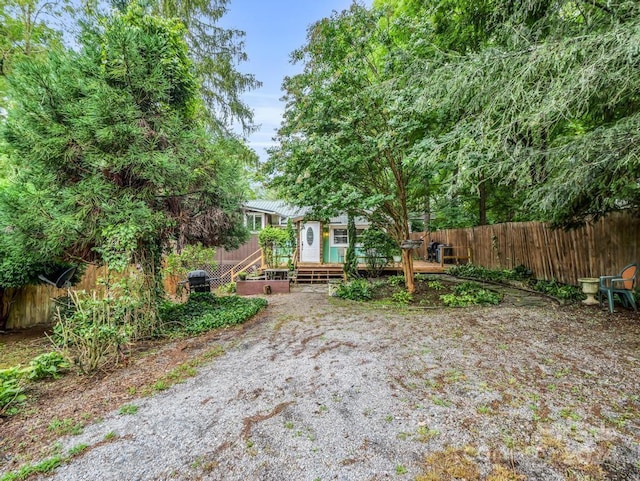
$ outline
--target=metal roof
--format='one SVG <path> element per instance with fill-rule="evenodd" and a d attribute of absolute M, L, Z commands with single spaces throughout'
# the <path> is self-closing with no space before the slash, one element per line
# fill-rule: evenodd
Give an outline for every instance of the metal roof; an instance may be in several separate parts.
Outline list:
<path fill-rule="evenodd" d="M 294 221 L 301 220 L 310 209 L 293 206 L 282 200 L 251 200 L 244 203 L 245 210 L 255 211 L 263 213 L 276 214 L 285 218 L 290 218 Z M 332 217 L 328 223 L 338 225 L 347 225 L 347 215 L 341 215 L 336 217 Z M 365 218 L 356 217 L 356 225 L 368 225 L 369 223 Z"/>
<path fill-rule="evenodd" d="M 282 217 L 291 218 L 302 217 L 309 209 L 292 206 L 284 201 L 278 200 L 251 200 L 244 203 L 245 209 L 259 212 L 276 214 Z"/>

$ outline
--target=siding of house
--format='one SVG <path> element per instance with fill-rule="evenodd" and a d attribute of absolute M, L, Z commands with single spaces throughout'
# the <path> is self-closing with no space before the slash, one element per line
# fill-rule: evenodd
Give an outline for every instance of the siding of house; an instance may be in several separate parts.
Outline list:
<path fill-rule="evenodd" d="M 217 263 L 224 264 L 236 264 L 251 255 L 259 249 L 258 238 L 258 234 L 256 233 L 251 235 L 250 239 L 236 250 L 227 250 L 221 247 L 216 249 L 215 259 Z"/>

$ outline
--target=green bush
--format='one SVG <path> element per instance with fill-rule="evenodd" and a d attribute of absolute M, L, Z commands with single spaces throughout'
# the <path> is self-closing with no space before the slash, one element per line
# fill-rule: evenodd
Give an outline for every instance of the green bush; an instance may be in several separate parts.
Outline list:
<path fill-rule="evenodd" d="M 26 400 L 26 396 L 24 393 L 24 389 L 20 381 L 23 374 L 19 368 L 20 367 L 12 367 L 12 368 L 0 370 L 0 415 L 11 412 L 17 404 L 24 402 Z"/>
<path fill-rule="evenodd" d="M 186 245 L 179 254 L 174 252 L 166 256 L 165 263 L 164 273 L 170 275 L 181 277 L 186 277 L 187 273 L 192 270 L 201 269 L 205 266 L 211 268 L 215 268 L 216 264 L 215 260 L 215 248 L 204 247 L 199 243 L 195 245 Z"/>
<path fill-rule="evenodd" d="M 219 292 L 225 294 L 232 294 L 236 292 L 236 283 L 234 282 L 229 282 L 219 287 Z"/>
<path fill-rule="evenodd" d="M 258 240 L 259 244 L 262 249 L 265 263 L 269 267 L 277 267 L 280 263 L 282 255 L 289 258 L 294 247 L 291 237 L 291 231 L 272 226 L 267 226 L 258 233 Z"/>
<path fill-rule="evenodd" d="M 395 287 L 404 286 L 405 284 L 405 280 L 404 275 L 392 275 L 394 276 L 389 276 L 387 279 L 387 283 L 392 286 Z"/>
<path fill-rule="evenodd" d="M 174 330 L 182 331 L 191 334 L 198 334 L 212 329 L 236 325 L 246 321 L 267 305 L 267 301 L 261 298 L 242 298 L 238 296 L 230 296 L 218 297 L 210 293 L 193 293 L 187 302 L 182 304 L 166 303 L 162 306 L 160 313 L 162 320 L 168 325 L 173 326 Z"/>
<path fill-rule="evenodd" d="M 334 295 L 343 299 L 362 301 L 370 300 L 372 297 L 372 291 L 370 283 L 364 279 L 358 279 L 345 283 L 339 284 Z"/>
<path fill-rule="evenodd" d="M 501 299 L 500 295 L 494 292 L 484 288 L 478 284 L 473 282 L 465 282 L 454 287 L 453 293 L 441 295 L 440 298 L 447 307 L 464 307 L 472 305 L 498 305 Z"/>
<path fill-rule="evenodd" d="M 62 372 L 69 368 L 69 364 L 62 354 L 56 351 L 42 354 L 34 358 L 27 369 L 29 380 L 37 380 L 50 377 L 54 379 L 59 378 Z"/>
<path fill-rule="evenodd" d="M 67 358 L 72 359 L 82 373 L 89 373 L 109 364 L 118 362 L 123 346 L 142 332 L 146 332 L 146 312 L 141 303 L 127 296 L 112 298 L 99 299 L 92 297 L 83 297 L 73 292 L 72 299 L 73 308 L 56 312 L 53 339 L 56 346 L 64 352 Z M 155 326 L 155 322 L 148 323 Z"/>
<path fill-rule="evenodd" d="M 358 239 L 361 244 L 361 248 L 364 254 L 364 258 L 368 273 L 373 277 L 378 277 L 383 268 L 391 261 L 394 255 L 400 253 L 397 242 L 385 231 L 371 227 L 362 232 Z"/>
<path fill-rule="evenodd" d="M 403 290 L 399 291 L 397 291 L 392 294 L 392 301 L 399 304 L 408 304 L 413 301 L 413 298 L 412 294 L 407 291 Z"/>
<path fill-rule="evenodd" d="M 428 282 L 428 286 L 429 288 L 437 291 L 445 289 L 445 287 L 440 281 L 434 280 L 435 281 L 430 281 Z"/>

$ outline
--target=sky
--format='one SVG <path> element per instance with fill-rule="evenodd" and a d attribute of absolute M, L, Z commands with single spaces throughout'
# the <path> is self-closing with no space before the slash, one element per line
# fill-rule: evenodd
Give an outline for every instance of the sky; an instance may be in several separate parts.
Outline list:
<path fill-rule="evenodd" d="M 351 6 L 352 0 L 230 0 L 227 13 L 220 21 L 221 26 L 245 31 L 245 51 L 250 59 L 237 67 L 241 72 L 254 74 L 263 84 L 261 88 L 245 93 L 243 97 L 246 103 L 253 109 L 256 123 L 261 126 L 259 131 L 253 134 L 247 139 L 250 147 L 260 156 L 261 160 L 266 160 L 267 156 L 265 149 L 273 144 L 272 138 L 280 124 L 284 105 L 280 100 L 283 94 L 281 87 L 284 77 L 294 75 L 302 70 L 302 64 L 291 65 L 288 58 L 292 51 L 305 45 L 307 28 L 318 20 L 331 15 L 332 11 L 341 11 Z M 358 3 L 371 7 L 372 0 L 358 0 Z"/>

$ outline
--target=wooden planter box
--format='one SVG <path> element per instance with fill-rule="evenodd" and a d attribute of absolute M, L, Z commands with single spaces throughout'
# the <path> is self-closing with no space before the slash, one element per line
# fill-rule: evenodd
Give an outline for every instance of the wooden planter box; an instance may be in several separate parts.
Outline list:
<path fill-rule="evenodd" d="M 269 286 L 271 295 L 272 294 L 290 293 L 290 284 L 289 280 L 271 280 L 257 279 L 253 280 L 247 279 L 249 280 L 236 280 L 236 295 L 249 295 L 266 294 L 265 290 L 266 286 Z"/>

